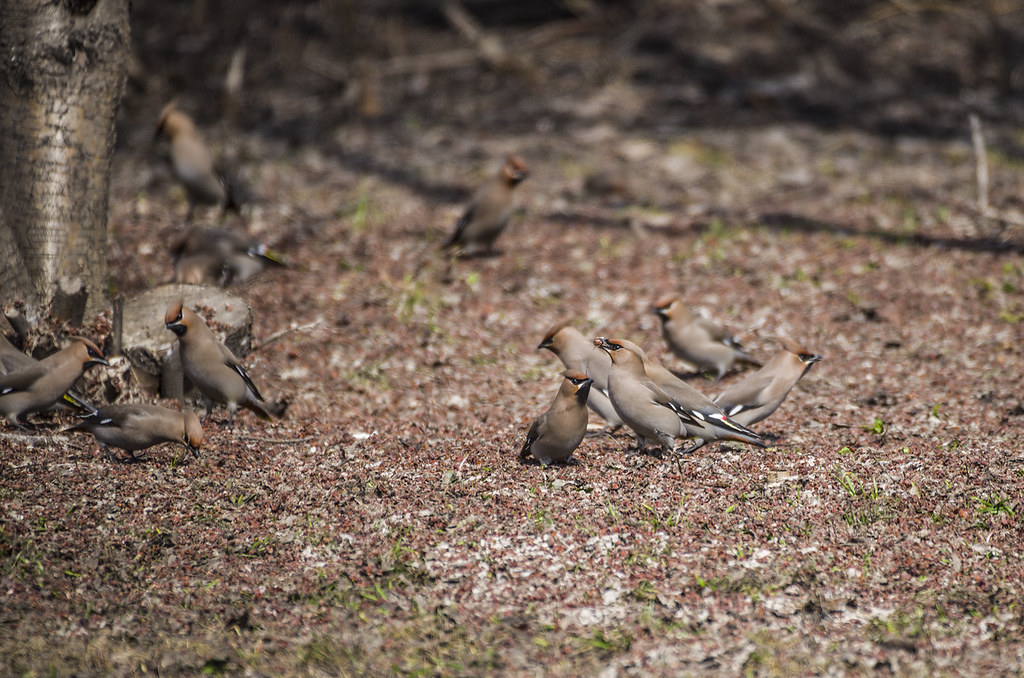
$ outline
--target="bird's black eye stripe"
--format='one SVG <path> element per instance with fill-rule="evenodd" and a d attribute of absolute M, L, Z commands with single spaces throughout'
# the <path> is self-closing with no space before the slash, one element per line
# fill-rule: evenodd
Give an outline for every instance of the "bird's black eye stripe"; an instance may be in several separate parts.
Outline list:
<path fill-rule="evenodd" d="M 579 385 L 587 381 L 590 378 L 578 378 L 570 377 L 570 381 L 575 385 Z"/>
<path fill-rule="evenodd" d="M 800 360 L 805 362 L 815 358 L 818 357 L 814 354 L 804 353 L 800 353 L 799 356 Z"/>

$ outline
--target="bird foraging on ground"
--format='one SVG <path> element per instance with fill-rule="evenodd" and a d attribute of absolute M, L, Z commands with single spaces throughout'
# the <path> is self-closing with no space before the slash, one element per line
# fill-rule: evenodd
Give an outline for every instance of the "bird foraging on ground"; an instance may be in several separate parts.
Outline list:
<path fill-rule="evenodd" d="M 699 369 L 714 372 L 718 381 L 738 362 L 751 364 L 760 367 L 760 363 L 745 352 L 741 344 L 719 323 L 713 320 L 695 317 L 677 295 L 668 295 L 655 302 L 652 311 L 661 318 L 664 338 L 672 353 L 682 360 L 695 366 Z"/>
<path fill-rule="evenodd" d="M 190 222 L 197 205 L 211 205 L 220 207 L 222 216 L 228 210 L 239 211 L 240 203 L 228 177 L 216 164 L 208 145 L 189 116 L 176 108 L 176 102 L 171 102 L 162 110 L 154 136 L 168 139 L 170 143 L 170 162 L 175 176 L 185 189 L 188 205 L 185 221 Z"/>
<path fill-rule="evenodd" d="M 565 370 L 562 374 L 563 380 L 558 392 L 549 409 L 535 420 L 528 432 L 520 453 L 520 459 L 525 459 L 532 455 L 544 466 L 554 463 L 567 462 L 585 436 L 588 420 L 587 399 L 593 380 L 585 374 L 572 370 Z"/>
<path fill-rule="evenodd" d="M 464 248 L 475 246 L 488 253 L 493 252 L 494 243 L 505 229 L 516 204 L 515 198 L 516 188 L 530 175 L 524 161 L 516 156 L 509 156 L 496 176 L 478 189 L 456 225 L 455 230 L 444 244 L 445 248 L 455 247 Z"/>
<path fill-rule="evenodd" d="M 696 444 L 685 452 L 691 452 L 714 440 L 730 440 L 765 447 L 756 433 L 731 421 L 725 414 L 695 391 L 695 395 L 684 397 L 678 392 L 675 397 L 651 379 L 644 368 L 644 354 L 634 343 L 621 340 L 613 340 L 600 337 L 594 339 L 594 344 L 608 353 L 613 363 L 609 377 L 609 393 L 612 404 L 623 420 L 637 435 L 637 450 L 642 451 L 648 441 L 653 441 L 667 451 L 674 451 L 676 437 L 698 437 Z"/>
<path fill-rule="evenodd" d="M 283 255 L 239 232 L 225 229 L 207 229 L 194 227 L 187 230 L 172 242 L 171 251 L 175 259 L 175 282 L 192 282 L 197 280 L 203 283 L 214 283 L 224 286 L 233 283 L 242 283 L 271 266 L 286 266 Z"/>
<path fill-rule="evenodd" d="M 59 402 L 63 402 L 65 395 L 85 370 L 94 365 L 108 365 L 100 349 L 89 339 L 82 337 L 73 337 L 71 343 L 63 349 L 44 359 L 24 366 L 0 376 L 0 412 L 13 424 L 18 424 L 21 416 L 48 409 Z"/>
<path fill-rule="evenodd" d="M 692 420 L 683 419 L 685 437 L 693 439 L 695 443 L 684 451 L 691 454 L 707 444 L 719 440 L 731 440 L 759 445 L 761 444 L 748 438 L 758 436 L 731 418 L 705 395 L 675 375 L 661 364 L 648 357 L 646 353 L 637 345 L 626 340 L 617 340 L 622 346 L 640 357 L 646 376 L 669 395 L 673 401 L 692 414 Z"/>
<path fill-rule="evenodd" d="M 229 411 L 229 421 L 233 424 L 235 412 L 239 406 L 248 408 L 261 418 L 266 420 L 282 416 L 287 406 L 285 401 L 270 403 L 265 400 L 251 379 L 232 352 L 217 338 L 202 319 L 179 300 L 170 305 L 165 314 L 165 326 L 178 336 L 180 356 L 184 375 L 203 395 L 206 407 L 204 422 L 212 410 L 213 403 L 225 404 Z"/>
<path fill-rule="evenodd" d="M 809 351 L 788 337 L 779 337 L 778 340 L 782 347 L 762 368 L 745 379 L 732 385 L 715 398 L 715 402 L 734 420 L 747 426 L 763 420 L 772 414 L 782 403 L 796 384 L 816 362 L 820 361 L 822 357 Z"/>
<path fill-rule="evenodd" d="M 197 459 L 203 440 L 203 430 L 195 413 L 189 409 L 179 412 L 156 405 L 137 403 L 108 405 L 82 417 L 81 421 L 67 430 L 72 431 L 86 430 L 94 436 L 109 459 L 114 459 L 109 448 L 114 447 L 128 451 L 131 459 L 135 459 L 134 452 L 165 442 L 182 443 Z"/>
<path fill-rule="evenodd" d="M 549 350 L 559 358 L 567 369 L 583 373 L 590 377 L 593 381 L 586 404 L 610 425 L 613 431 L 619 428 L 623 423 L 608 398 L 608 375 L 612 364 L 608 354 L 598 348 L 571 325 L 567 319 L 550 327 L 537 348 Z"/>

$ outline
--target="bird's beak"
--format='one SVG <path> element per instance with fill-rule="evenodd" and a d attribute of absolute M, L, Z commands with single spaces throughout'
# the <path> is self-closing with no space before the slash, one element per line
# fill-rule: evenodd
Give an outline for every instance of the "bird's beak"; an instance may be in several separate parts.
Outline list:
<path fill-rule="evenodd" d="M 165 323 L 166 328 L 171 331 L 179 337 L 184 335 L 187 329 L 183 323 L 177 322 Z"/>

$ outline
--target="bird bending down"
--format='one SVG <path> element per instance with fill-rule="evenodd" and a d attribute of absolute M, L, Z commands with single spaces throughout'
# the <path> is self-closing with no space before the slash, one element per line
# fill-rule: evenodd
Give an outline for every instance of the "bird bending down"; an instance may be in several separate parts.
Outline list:
<path fill-rule="evenodd" d="M 90 414 L 83 416 L 82 420 L 67 430 L 72 431 L 86 430 L 94 436 L 109 459 L 114 460 L 108 447 L 115 447 L 128 451 L 131 459 L 135 459 L 134 452 L 165 442 L 182 443 L 197 459 L 203 439 L 203 430 L 195 413 L 190 408 L 181 413 L 156 405 L 133 403 L 108 405 Z"/>
<path fill-rule="evenodd" d="M 737 362 L 750 364 L 760 367 L 760 363 L 745 352 L 741 344 L 719 322 L 694 316 L 677 295 L 669 295 L 658 300 L 651 310 L 661 318 L 664 339 L 670 350 L 680 359 L 695 366 L 700 370 L 716 373 L 716 381 L 721 379 Z"/>
<path fill-rule="evenodd" d="M 558 392 L 549 409 L 535 420 L 528 432 L 520 453 L 520 459 L 525 459 L 532 455 L 544 466 L 554 463 L 562 463 L 568 461 L 585 436 L 588 421 L 587 398 L 593 380 L 584 373 L 566 369 L 562 374 L 563 380 Z"/>
<path fill-rule="evenodd" d="M 225 285 L 244 282 L 271 266 L 286 266 L 283 256 L 267 246 L 253 240 L 241 233 L 225 229 L 206 229 L 193 227 L 186 231 L 172 242 L 171 251 L 175 258 L 175 282 L 191 282 L 195 280 Z"/>
<path fill-rule="evenodd" d="M 190 222 L 197 204 L 220 206 L 222 216 L 227 210 L 239 211 L 240 203 L 226 174 L 219 169 L 207 144 L 190 117 L 176 108 L 176 102 L 171 102 L 162 110 L 154 136 L 167 138 L 170 143 L 170 162 L 175 176 L 185 189 L 188 205 L 185 221 Z"/>
<path fill-rule="evenodd" d="M 559 358 L 567 369 L 585 374 L 591 378 L 593 383 L 589 391 L 587 405 L 607 422 L 613 432 L 624 424 L 608 398 L 608 375 L 611 368 L 611 361 L 608 354 L 596 347 L 566 320 L 555 324 L 546 333 L 537 348 L 549 350 Z"/>
<path fill-rule="evenodd" d="M 75 397 L 65 397 L 74 383 L 92 365 L 108 365 L 99 347 L 91 341 L 83 337 L 73 337 L 71 343 L 65 348 L 42 360 L 33 362 L 0 376 L 0 411 L 12 424 L 19 425 L 19 420 L 24 415 L 45 410 L 60 402 L 75 403 Z"/>
<path fill-rule="evenodd" d="M 807 350 L 801 345 L 787 337 L 778 337 L 782 348 L 759 370 L 745 379 L 732 385 L 715 398 L 715 403 L 737 422 L 747 426 L 765 419 L 779 407 L 794 386 L 821 357 Z"/>
<path fill-rule="evenodd" d="M 515 156 L 509 156 L 497 175 L 478 189 L 456 225 L 455 230 L 443 246 L 447 248 L 455 247 L 464 248 L 476 246 L 489 253 L 493 252 L 494 243 L 504 230 L 515 207 L 515 189 L 530 175 L 524 161 Z"/>
<path fill-rule="evenodd" d="M 612 364 L 609 379 L 609 393 L 612 404 L 623 420 L 637 435 L 637 449 L 642 451 L 648 441 L 653 441 L 667 451 L 673 451 L 677 437 L 697 437 L 696 444 L 685 451 L 689 453 L 714 440 L 730 440 L 765 447 L 756 433 L 732 421 L 721 410 L 695 390 L 690 393 L 674 387 L 671 393 L 651 379 L 644 367 L 645 354 L 631 341 L 594 338 L 594 344 L 609 354 Z"/>
<path fill-rule="evenodd" d="M 229 421 L 233 424 L 235 412 L 239 406 L 249 409 L 259 417 L 266 420 L 282 416 L 287 406 L 286 402 L 267 403 L 245 370 L 227 347 L 219 341 L 203 320 L 179 300 L 171 304 L 165 314 L 165 326 L 177 335 L 180 355 L 184 375 L 203 395 L 206 407 L 204 421 L 209 417 L 213 403 L 225 404 L 229 411 Z"/>

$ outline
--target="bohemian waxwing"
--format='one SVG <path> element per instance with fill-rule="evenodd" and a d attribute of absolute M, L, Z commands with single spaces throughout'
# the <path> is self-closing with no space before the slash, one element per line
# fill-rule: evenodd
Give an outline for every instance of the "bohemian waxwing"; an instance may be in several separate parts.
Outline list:
<path fill-rule="evenodd" d="M 691 453 L 707 444 L 719 440 L 729 440 L 765 446 L 758 441 L 758 435 L 731 419 L 725 412 L 702 393 L 675 375 L 661 364 L 649 358 L 639 346 L 626 340 L 617 340 L 620 344 L 640 357 L 648 378 L 664 390 L 674 401 L 692 414 L 692 421 L 682 420 L 686 437 L 694 439 L 695 443 L 684 452 Z"/>
<path fill-rule="evenodd" d="M 634 344 L 620 340 L 610 340 L 599 336 L 593 343 L 608 352 L 612 360 L 612 368 L 609 377 L 609 388 L 611 401 L 622 418 L 638 435 L 638 449 L 642 450 L 648 440 L 656 441 L 666 452 L 674 450 L 676 437 L 690 437 L 690 430 L 708 435 L 711 440 L 734 440 L 764 447 L 756 433 L 733 423 L 721 413 L 705 414 L 698 409 L 692 409 L 680 403 L 646 374 L 642 354 Z M 709 441 L 702 438 L 689 451 L 697 449 Z"/>
<path fill-rule="evenodd" d="M 159 118 L 155 136 L 168 138 L 170 145 L 170 160 L 174 174 L 185 188 L 188 204 L 188 211 L 184 221 L 190 222 L 197 204 L 221 206 L 222 214 L 228 210 L 238 211 L 240 205 L 227 177 L 216 165 L 212 153 L 190 117 L 176 108 L 176 102 L 172 102 L 163 109 Z"/>
<path fill-rule="evenodd" d="M 0 411 L 11 423 L 16 424 L 23 415 L 48 409 L 59 402 L 73 403 L 73 400 L 65 400 L 65 395 L 85 370 L 94 365 L 108 365 L 100 349 L 91 341 L 82 337 L 74 337 L 67 347 L 48 357 L 0 376 Z"/>
<path fill-rule="evenodd" d="M 176 281 L 185 282 L 177 277 L 182 260 L 187 259 L 195 266 L 206 263 L 205 277 L 209 279 L 216 269 L 216 265 L 208 262 L 219 262 L 220 269 L 211 281 L 223 285 L 244 282 L 271 266 L 287 266 L 281 254 L 239 232 L 225 229 L 212 229 L 190 228 L 172 242 L 171 251 L 177 261 L 176 270 Z"/>
<path fill-rule="evenodd" d="M 203 430 L 194 412 L 189 409 L 179 412 L 156 405 L 133 403 L 108 405 L 84 417 L 68 431 L 85 430 L 92 433 L 108 457 L 112 459 L 109 446 L 127 450 L 134 460 L 134 452 L 165 442 L 182 443 L 198 458 L 198 452 L 203 440 Z"/>
<path fill-rule="evenodd" d="M 765 419 L 777 409 L 795 385 L 821 356 L 812 353 L 794 341 L 786 337 L 778 337 L 783 348 L 777 353 L 759 370 L 745 379 L 731 386 L 715 398 L 715 402 L 735 421 L 747 426 Z"/>
<path fill-rule="evenodd" d="M 680 359 L 694 365 L 699 369 L 714 372 L 718 381 L 737 362 L 748 363 L 759 367 L 760 363 L 743 351 L 742 346 L 721 324 L 711 320 L 695 317 L 686 307 L 678 296 L 670 295 L 657 300 L 652 309 L 662 320 L 663 336 L 671 351 Z"/>
<path fill-rule="evenodd" d="M 263 419 L 282 416 L 287 406 L 285 402 L 268 403 L 264 399 L 244 369 L 229 349 L 219 341 L 203 320 L 191 310 L 184 307 L 180 300 L 171 304 L 165 314 L 165 326 L 177 335 L 184 376 L 203 394 L 206 406 L 205 420 L 211 412 L 213 403 L 225 404 L 229 410 L 229 421 L 233 424 L 235 412 L 239 406 L 246 407 Z"/>
<path fill-rule="evenodd" d="M 610 425 L 613 431 L 619 428 L 623 423 L 608 398 L 608 375 L 612 364 L 608 354 L 596 347 L 567 321 L 562 321 L 552 326 L 547 332 L 538 346 L 538 350 L 547 349 L 556 355 L 568 369 L 587 374 L 593 381 L 586 404 Z"/>
<path fill-rule="evenodd" d="M 497 175 L 478 189 L 456 226 L 455 231 L 444 244 L 445 248 L 456 246 L 462 248 L 477 246 L 488 252 L 492 252 L 495 241 L 504 230 L 515 207 L 515 191 L 519 184 L 528 177 L 528 171 L 524 162 L 516 156 L 509 156 Z"/>
<path fill-rule="evenodd" d="M 534 421 L 528 433 L 520 452 L 520 458 L 524 459 L 532 455 L 544 466 L 554 463 L 567 462 L 585 436 L 588 421 L 587 398 L 593 380 L 581 372 L 566 369 L 562 374 L 563 380 L 559 390 L 549 409 Z"/>

